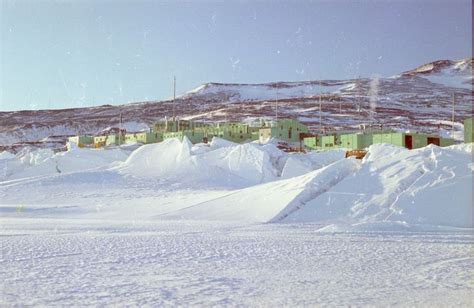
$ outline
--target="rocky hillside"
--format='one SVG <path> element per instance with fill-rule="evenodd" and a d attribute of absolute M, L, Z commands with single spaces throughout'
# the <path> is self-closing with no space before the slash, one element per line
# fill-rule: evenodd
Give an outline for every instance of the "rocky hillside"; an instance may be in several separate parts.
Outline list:
<path fill-rule="evenodd" d="M 201 86 L 176 98 L 175 112 L 180 118 L 193 119 L 199 121 L 243 121 L 263 117 L 273 119 L 278 111 L 278 118 L 295 118 L 308 125 L 313 131 L 318 131 L 320 127 L 326 131 L 358 128 L 361 124 L 370 125 L 381 125 L 386 128 L 405 129 L 437 133 L 449 130 L 454 94 L 455 106 L 455 121 L 460 123 L 463 119 L 472 115 L 472 58 L 458 61 L 443 60 L 425 64 L 396 76 L 367 78 L 344 80 L 329 80 L 297 82 L 282 82 L 263 84 L 232 84 L 210 83 Z M 68 135 L 81 134 L 96 134 L 111 127 L 118 127 L 121 113 L 125 127 L 129 131 L 140 131 L 161 118 L 172 115 L 173 105 L 172 101 L 149 101 L 117 106 L 106 105 L 97 107 L 51 110 L 0 112 L 0 144 L 3 149 L 15 149 L 26 145 L 56 147 L 63 143 Z M 320 100 L 321 101 L 321 127 L 319 121 Z M 458 130 L 463 128 L 457 124 Z"/>

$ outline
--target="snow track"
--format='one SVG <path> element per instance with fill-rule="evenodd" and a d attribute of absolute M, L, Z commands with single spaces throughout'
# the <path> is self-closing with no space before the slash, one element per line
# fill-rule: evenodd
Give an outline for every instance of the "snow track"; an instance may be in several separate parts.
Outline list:
<path fill-rule="evenodd" d="M 444 306 L 469 307 L 473 305 L 473 237 L 468 234 L 392 234 L 382 233 L 334 234 L 314 233 L 314 225 L 268 224 L 251 226 L 183 221 L 133 224 L 129 221 L 101 221 L 50 219 L 2 219 L 1 253 L 0 264 L 1 306 L 23 305 L 46 306 L 144 305 L 161 306 L 307 306 L 323 305 L 346 306 Z"/>

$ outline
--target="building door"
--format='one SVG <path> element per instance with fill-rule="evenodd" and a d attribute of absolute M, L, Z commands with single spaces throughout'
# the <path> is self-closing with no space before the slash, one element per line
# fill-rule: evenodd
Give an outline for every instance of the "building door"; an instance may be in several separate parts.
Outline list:
<path fill-rule="evenodd" d="M 290 127 L 288 131 L 288 139 L 290 139 L 291 141 L 292 137 L 292 127 Z"/>
<path fill-rule="evenodd" d="M 427 144 L 433 144 L 439 146 L 440 146 L 440 139 L 436 137 L 428 137 L 427 140 Z"/>
<path fill-rule="evenodd" d="M 412 136 L 410 135 L 405 135 L 405 147 L 408 149 L 412 149 Z"/>

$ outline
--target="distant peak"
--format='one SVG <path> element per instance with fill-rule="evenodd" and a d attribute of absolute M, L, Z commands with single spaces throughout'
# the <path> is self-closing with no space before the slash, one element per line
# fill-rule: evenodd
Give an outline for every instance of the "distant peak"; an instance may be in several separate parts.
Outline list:
<path fill-rule="evenodd" d="M 409 76 L 422 75 L 443 72 L 441 71 L 446 70 L 463 71 L 467 69 L 470 70 L 472 69 L 472 64 L 473 58 L 468 58 L 464 59 L 455 61 L 451 60 L 439 60 L 424 64 L 412 70 L 407 71 L 402 74 L 404 76 Z"/>

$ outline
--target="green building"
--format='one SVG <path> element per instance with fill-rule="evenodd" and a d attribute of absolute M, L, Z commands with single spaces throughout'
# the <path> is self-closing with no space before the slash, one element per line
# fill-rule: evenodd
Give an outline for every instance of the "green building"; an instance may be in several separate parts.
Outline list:
<path fill-rule="evenodd" d="M 320 149 L 321 147 L 321 140 L 320 136 L 313 136 L 309 137 L 305 137 L 303 141 L 304 146 L 306 149 L 313 150 Z"/>
<path fill-rule="evenodd" d="M 359 149 L 361 150 L 367 148 L 372 144 L 383 143 L 391 144 L 410 149 L 414 149 L 424 147 L 430 144 L 434 144 L 438 146 L 448 146 L 454 144 L 454 139 L 442 138 L 438 136 L 416 133 L 383 132 L 371 133 L 365 132 L 363 133 L 352 133 L 336 134 L 308 137 L 304 138 L 304 144 L 307 149 L 314 150 L 328 150 L 338 148 L 343 148 L 352 150 Z"/>
<path fill-rule="evenodd" d="M 469 118 L 464 120 L 464 142 L 467 143 L 472 143 L 473 141 L 473 136 L 474 138 L 472 127 L 473 121 L 473 117 Z"/>
<path fill-rule="evenodd" d="M 74 143 L 79 147 L 82 147 L 90 145 L 91 147 L 94 143 L 94 137 L 90 136 L 82 135 L 83 136 L 77 135 L 79 136 L 73 136 L 68 138 L 68 141 Z"/>
<path fill-rule="evenodd" d="M 190 142 L 194 144 L 199 143 L 204 141 L 205 136 L 205 132 L 202 130 L 184 130 L 186 131 L 170 132 L 163 133 L 163 140 L 174 138 L 176 138 L 182 141 L 185 135 L 189 140 Z"/>
<path fill-rule="evenodd" d="M 403 133 L 393 132 L 391 133 L 375 134 L 374 133 L 372 143 L 387 143 L 392 144 L 410 149 L 415 149 L 424 147 L 429 144 L 433 144 L 439 146 L 448 146 L 454 144 L 454 140 L 449 138 L 442 138 L 438 136 L 419 133 Z"/>
<path fill-rule="evenodd" d="M 427 139 L 427 134 L 409 133 L 390 132 L 388 133 L 373 134 L 373 141 L 372 139 L 373 144 L 382 143 L 392 144 L 397 146 L 404 147 L 408 149 L 414 149 L 423 147 L 428 144 Z"/>
<path fill-rule="evenodd" d="M 155 143 L 163 141 L 163 138 L 162 133 L 154 132 L 137 132 L 135 133 L 129 133 L 125 135 L 125 143 L 142 143 L 144 144 Z"/>
<path fill-rule="evenodd" d="M 340 135 L 339 139 L 340 141 L 340 147 L 349 149 L 353 150 L 358 149 L 362 150 L 368 147 L 372 144 L 373 135 L 369 133 L 357 133 L 353 134 L 344 134 Z"/>
<path fill-rule="evenodd" d="M 169 120 L 165 118 L 166 119 L 155 123 L 153 127 L 153 132 L 162 132 L 160 133 L 169 132 L 175 132 L 193 130 L 204 129 L 210 126 L 210 125 L 206 123 L 196 122 L 190 120 L 186 120 L 174 119 Z"/>
<path fill-rule="evenodd" d="M 321 147 L 323 150 L 327 150 L 337 148 L 340 146 L 339 137 L 337 134 L 334 134 L 330 135 L 325 135 L 321 136 Z"/>
<path fill-rule="evenodd" d="M 303 124 L 293 119 L 283 119 L 277 121 L 270 124 L 270 127 L 264 127 L 259 129 L 259 137 L 260 143 L 266 143 L 270 138 L 274 138 L 291 143 L 303 141 L 303 136 L 308 133 L 308 128 Z"/>
<path fill-rule="evenodd" d="M 219 124 L 215 126 L 208 128 L 208 133 L 209 137 L 217 137 L 225 139 L 233 142 L 240 143 L 245 142 L 251 140 L 257 140 L 258 138 L 259 127 L 255 127 L 248 125 L 250 124 L 233 122 L 229 123 Z"/>
<path fill-rule="evenodd" d="M 109 135 L 99 136 L 94 137 L 94 146 L 97 148 L 105 146 L 114 145 L 119 145 L 125 143 L 125 140 L 124 135 L 118 134 L 113 134 Z"/>

